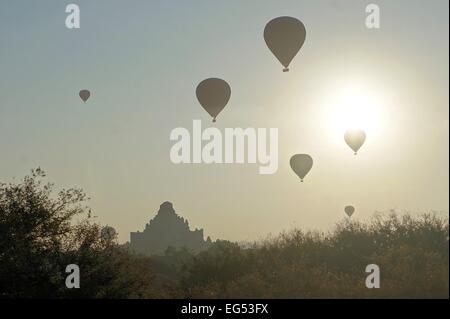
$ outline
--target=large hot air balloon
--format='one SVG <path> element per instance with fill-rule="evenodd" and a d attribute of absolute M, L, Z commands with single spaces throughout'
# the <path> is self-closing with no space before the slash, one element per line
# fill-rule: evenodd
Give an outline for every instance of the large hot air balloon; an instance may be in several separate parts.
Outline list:
<path fill-rule="evenodd" d="M 300 177 L 302 183 L 304 178 L 308 173 L 312 167 L 313 163 L 313 160 L 310 155 L 306 154 L 297 154 L 293 156 L 292 156 L 290 160 L 290 165 L 293 171 Z"/>
<path fill-rule="evenodd" d="M 302 22 L 295 18 L 291 17 L 283 16 L 274 19 L 268 22 L 264 30 L 264 38 L 267 45 L 270 50 L 281 63 L 284 67 L 283 72 L 288 72 L 289 70 L 288 66 L 299 51 L 303 45 L 306 37 L 306 29 Z"/>
<path fill-rule="evenodd" d="M 196 89 L 196 95 L 199 102 L 202 106 L 213 118 L 213 122 L 216 122 L 216 118 L 218 115 L 224 108 L 227 104 L 230 98 L 231 94 L 231 89 L 228 83 L 222 79 L 216 78 L 208 78 L 199 83 Z"/>
<path fill-rule="evenodd" d="M 89 99 L 90 95 L 90 91 L 88 90 L 81 90 L 79 93 L 80 98 L 82 99 L 84 103 Z"/>
<path fill-rule="evenodd" d="M 356 209 L 352 206 L 346 206 L 344 209 L 345 213 L 350 217 L 352 216 L 355 210 Z"/>
<path fill-rule="evenodd" d="M 350 130 L 346 132 L 345 133 L 344 137 L 346 142 L 354 152 L 355 155 L 357 155 L 357 152 L 364 143 L 366 136 L 365 132 L 361 130 Z"/>

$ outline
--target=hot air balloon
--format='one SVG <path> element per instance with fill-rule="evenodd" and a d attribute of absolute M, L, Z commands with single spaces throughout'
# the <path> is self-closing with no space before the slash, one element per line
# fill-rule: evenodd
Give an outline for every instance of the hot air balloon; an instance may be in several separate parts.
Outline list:
<path fill-rule="evenodd" d="M 357 152 L 363 144 L 366 138 L 366 135 L 364 131 L 360 130 L 350 130 L 346 132 L 345 133 L 344 137 L 346 142 L 354 152 L 355 155 L 357 155 Z"/>
<path fill-rule="evenodd" d="M 84 103 L 89 99 L 90 95 L 90 91 L 88 90 L 81 90 L 79 93 L 80 98 L 82 99 Z"/>
<path fill-rule="evenodd" d="M 295 18 L 291 17 L 283 16 L 274 19 L 268 22 L 264 30 L 264 38 L 267 45 L 270 50 L 281 63 L 284 67 L 283 72 L 288 72 L 289 70 L 288 66 L 299 51 L 303 45 L 306 37 L 306 29 L 302 22 Z"/>
<path fill-rule="evenodd" d="M 292 156 L 290 160 L 290 165 L 293 171 L 300 177 L 302 183 L 304 178 L 308 173 L 312 167 L 313 163 L 313 160 L 310 155 L 306 154 L 297 154 L 293 156 Z"/>
<path fill-rule="evenodd" d="M 201 105 L 213 118 L 213 122 L 216 122 L 216 118 L 218 115 L 224 108 L 227 104 L 230 98 L 231 94 L 231 89 L 228 83 L 222 79 L 216 78 L 208 78 L 199 83 L 196 89 L 196 95 L 198 100 Z"/>
<path fill-rule="evenodd" d="M 356 209 L 352 206 L 346 206 L 344 209 L 345 213 L 350 217 L 352 216 L 355 210 Z"/>
<path fill-rule="evenodd" d="M 101 236 L 103 240 L 108 241 L 114 239 L 116 235 L 116 231 L 113 227 L 109 226 L 106 226 L 101 229 Z"/>

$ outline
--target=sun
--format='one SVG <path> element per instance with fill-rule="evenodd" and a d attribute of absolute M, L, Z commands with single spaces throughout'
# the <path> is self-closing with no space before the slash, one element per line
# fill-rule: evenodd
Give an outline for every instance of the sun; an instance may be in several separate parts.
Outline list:
<path fill-rule="evenodd" d="M 370 136 L 379 134 L 381 129 L 381 116 L 382 104 L 379 92 L 370 88 L 370 86 L 364 86 L 359 83 L 351 83 L 334 89 L 327 97 L 324 108 L 326 121 L 325 125 L 331 132 L 335 136 L 342 138 L 346 131 L 360 129 Z"/>
<path fill-rule="evenodd" d="M 347 89 L 341 93 L 341 95 L 334 107 L 333 113 L 332 115 L 335 126 L 342 132 L 352 129 L 361 129 L 369 131 L 375 130 L 378 123 L 378 116 L 374 97 L 368 93 L 370 92 L 353 89 Z"/>

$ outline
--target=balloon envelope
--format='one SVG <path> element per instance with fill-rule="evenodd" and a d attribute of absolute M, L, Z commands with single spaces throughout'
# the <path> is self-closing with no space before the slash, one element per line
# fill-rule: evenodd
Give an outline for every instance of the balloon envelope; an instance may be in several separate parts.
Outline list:
<path fill-rule="evenodd" d="M 88 90 L 81 90 L 79 93 L 80 98 L 85 102 L 89 99 L 90 95 L 90 91 Z"/>
<path fill-rule="evenodd" d="M 228 83 L 222 79 L 214 78 L 208 78 L 199 83 L 196 89 L 196 95 L 198 100 L 201 105 L 213 118 L 213 122 L 215 122 L 217 116 L 224 108 L 227 104 L 230 98 L 231 94 L 231 89 Z"/>
<path fill-rule="evenodd" d="M 346 214 L 350 217 L 351 217 L 355 210 L 356 209 L 352 206 L 346 206 L 344 210 Z"/>
<path fill-rule="evenodd" d="M 264 38 L 267 45 L 270 50 L 284 67 L 284 72 L 289 71 L 288 66 L 299 51 L 303 45 L 306 37 L 306 29 L 302 22 L 295 18 L 291 17 L 283 16 L 274 19 L 268 22 L 264 30 Z"/>
<path fill-rule="evenodd" d="M 116 235 L 116 231 L 113 227 L 109 226 L 106 226 L 101 229 L 101 237 L 105 240 L 110 240 L 114 239 Z"/>
<path fill-rule="evenodd" d="M 293 156 L 292 156 L 290 160 L 290 165 L 292 169 L 300 178 L 302 182 L 304 178 L 308 173 L 311 169 L 313 164 L 313 160 L 310 155 L 306 154 L 297 154 Z"/>
<path fill-rule="evenodd" d="M 353 150 L 356 156 L 357 152 L 364 143 L 366 138 L 366 135 L 364 131 L 360 130 L 350 130 L 345 133 L 344 138 L 348 146 Z"/>

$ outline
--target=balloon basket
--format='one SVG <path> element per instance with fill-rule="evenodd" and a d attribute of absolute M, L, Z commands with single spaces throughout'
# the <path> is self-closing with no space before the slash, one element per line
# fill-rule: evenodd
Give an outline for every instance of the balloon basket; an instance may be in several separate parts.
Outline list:
<path fill-rule="evenodd" d="M 289 68 L 285 68 L 284 67 L 283 72 L 289 72 Z"/>

